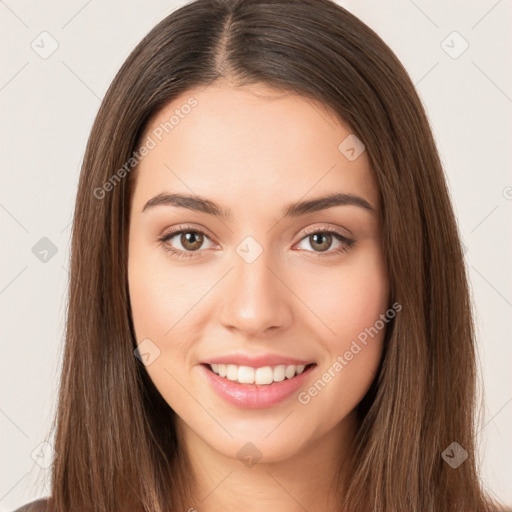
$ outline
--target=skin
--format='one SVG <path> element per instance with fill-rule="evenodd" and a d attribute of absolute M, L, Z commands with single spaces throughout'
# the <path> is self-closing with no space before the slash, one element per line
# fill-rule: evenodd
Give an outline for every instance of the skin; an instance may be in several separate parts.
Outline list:
<path fill-rule="evenodd" d="M 337 147 L 351 132 L 323 104 L 261 84 L 239 87 L 220 81 L 206 88 L 190 90 L 172 101 L 149 122 L 147 136 L 193 96 L 199 104 L 143 158 L 138 168 L 130 214 L 128 271 L 130 299 L 137 343 L 149 338 L 161 352 L 145 369 L 165 400 L 178 414 L 177 428 L 181 446 L 188 452 L 198 483 L 193 503 L 200 511 L 237 510 L 265 511 L 337 510 L 330 484 L 341 461 L 348 454 L 357 425 L 354 410 L 369 388 L 382 357 L 384 328 L 306 405 L 299 403 L 296 394 L 276 405 L 263 409 L 242 409 L 221 399 L 205 380 L 199 366 L 203 360 L 239 350 L 253 354 L 276 353 L 317 362 L 302 390 L 309 388 L 349 347 L 358 334 L 373 325 L 388 308 L 388 281 L 382 256 L 378 189 L 365 151 L 354 162 L 347 159 Z M 338 206 L 292 218 L 282 218 L 282 208 L 292 202 L 318 197 L 335 192 L 354 194 L 363 198 L 375 209 L 375 213 L 353 205 Z M 145 202 L 163 192 L 198 194 L 232 211 L 229 222 L 203 212 L 161 204 L 142 212 Z M 178 258 L 164 249 L 168 245 L 184 252 L 194 252 L 180 234 L 164 243 L 157 241 L 165 233 L 184 224 L 189 231 L 199 227 L 208 233 L 191 258 Z M 334 251 L 344 244 L 333 236 L 332 241 L 315 241 L 304 229 L 327 227 L 356 241 L 354 247 L 337 255 Z M 253 263 L 246 263 L 235 250 L 246 236 L 252 236 L 264 251 Z M 256 465 L 247 467 L 236 454 L 250 440 L 263 455 Z"/>

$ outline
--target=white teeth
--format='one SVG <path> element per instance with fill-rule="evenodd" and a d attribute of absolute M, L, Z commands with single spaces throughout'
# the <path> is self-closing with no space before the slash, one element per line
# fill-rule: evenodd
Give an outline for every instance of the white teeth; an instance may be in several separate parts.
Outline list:
<path fill-rule="evenodd" d="M 211 368 L 213 372 L 232 381 L 238 381 L 239 383 L 248 384 L 267 385 L 273 382 L 280 382 L 294 377 L 303 373 L 306 365 L 279 365 L 274 367 L 268 366 L 258 368 L 254 368 L 246 366 L 239 366 L 231 364 L 210 364 Z"/>
<path fill-rule="evenodd" d="M 285 380 L 285 375 L 286 365 L 280 365 L 273 368 L 273 379 L 275 382 L 279 382 Z"/>
<path fill-rule="evenodd" d="M 271 384 L 273 381 L 273 372 L 272 367 L 268 366 L 264 367 L 258 368 L 255 371 L 255 383 L 259 385 Z"/>
<path fill-rule="evenodd" d="M 294 365 L 290 365 L 292 366 L 287 366 L 285 372 L 285 376 L 289 379 L 293 377 L 295 375 L 296 371 L 296 366 Z"/>
<path fill-rule="evenodd" d="M 238 366 L 230 364 L 228 365 L 227 366 L 227 376 L 226 374 L 227 379 L 234 381 L 238 379 Z"/>
<path fill-rule="evenodd" d="M 245 366 L 240 366 L 238 369 L 238 382 L 242 383 L 246 383 L 250 384 L 254 383 L 255 379 L 255 373 L 254 368 Z"/>

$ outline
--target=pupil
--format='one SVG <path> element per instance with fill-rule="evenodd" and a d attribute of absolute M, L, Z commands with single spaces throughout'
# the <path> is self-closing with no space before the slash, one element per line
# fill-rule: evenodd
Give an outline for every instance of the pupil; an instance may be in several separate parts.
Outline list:
<path fill-rule="evenodd" d="M 191 250 L 195 250 L 199 249 L 202 244 L 202 235 L 199 233 L 191 232 L 187 232 L 182 235 L 182 245 L 187 248 Z"/>
<path fill-rule="evenodd" d="M 313 235 L 312 235 L 314 242 L 314 244 L 317 244 L 317 240 L 319 236 L 321 238 L 327 239 L 327 243 L 324 242 L 324 244 L 320 243 L 320 247 L 318 247 L 321 252 L 325 251 L 329 248 L 332 237 L 333 236 L 327 233 L 318 233 Z"/>

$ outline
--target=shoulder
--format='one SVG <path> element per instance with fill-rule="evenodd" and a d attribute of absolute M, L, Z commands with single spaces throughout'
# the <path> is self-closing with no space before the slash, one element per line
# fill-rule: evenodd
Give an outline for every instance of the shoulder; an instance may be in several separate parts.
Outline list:
<path fill-rule="evenodd" d="M 48 498 L 43 498 L 31 502 L 22 506 L 19 508 L 14 510 L 13 512 L 46 512 L 47 502 L 48 504 Z"/>

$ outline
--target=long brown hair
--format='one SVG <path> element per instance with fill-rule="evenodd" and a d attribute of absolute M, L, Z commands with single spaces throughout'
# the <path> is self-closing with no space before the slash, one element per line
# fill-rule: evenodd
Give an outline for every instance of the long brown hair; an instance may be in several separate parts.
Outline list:
<path fill-rule="evenodd" d="M 194 87 L 207 86 L 224 76 L 237 84 L 263 83 L 319 100 L 332 109 L 364 144 L 380 190 L 384 256 L 389 277 L 391 301 L 402 304 L 402 310 L 388 327 L 382 361 L 373 384 L 358 408 L 360 425 L 355 444 L 349 482 L 338 488 L 340 508 L 347 512 L 377 512 L 490 511 L 498 508 L 484 492 L 478 477 L 476 443 L 476 386 L 475 339 L 468 285 L 460 239 L 441 164 L 424 108 L 404 67 L 378 35 L 349 12 L 330 0 L 198 0 L 176 10 L 159 23 L 130 54 L 105 95 L 90 135 L 80 176 L 73 225 L 66 341 L 57 413 L 54 421 L 56 458 L 52 470 L 52 495 L 48 511 L 146 511 L 187 510 L 191 505 L 192 476 L 174 430 L 175 414 L 151 382 L 143 365 L 134 355 L 135 342 L 127 283 L 127 242 L 130 194 L 136 169 L 132 160 L 150 119 L 172 99 Z M 443 459 L 442 452 L 455 442 L 467 452 L 467 459 L 455 469 Z"/>

